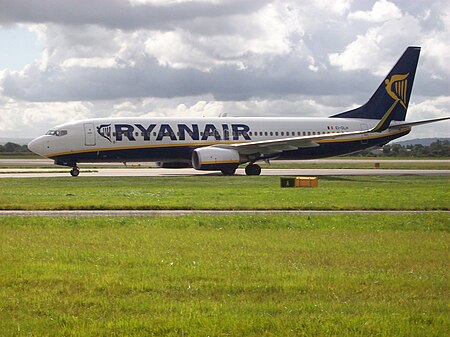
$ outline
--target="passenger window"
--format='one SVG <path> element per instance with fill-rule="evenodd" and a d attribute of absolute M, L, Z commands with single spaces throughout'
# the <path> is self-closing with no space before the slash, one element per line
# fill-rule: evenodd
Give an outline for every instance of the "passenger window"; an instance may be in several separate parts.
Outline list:
<path fill-rule="evenodd" d="M 273 132 L 270 132 L 270 136 L 273 136 Z"/>
<path fill-rule="evenodd" d="M 275 132 L 275 136 L 278 136 L 278 132 Z"/>

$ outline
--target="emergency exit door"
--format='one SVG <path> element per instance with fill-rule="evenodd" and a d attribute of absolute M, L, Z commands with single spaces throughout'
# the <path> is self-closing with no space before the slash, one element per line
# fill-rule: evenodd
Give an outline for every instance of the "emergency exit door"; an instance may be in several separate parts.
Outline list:
<path fill-rule="evenodd" d="M 94 125 L 91 123 L 86 123 L 85 125 L 84 123 L 85 139 L 85 145 L 88 146 L 95 146 L 96 144 L 94 128 Z"/>

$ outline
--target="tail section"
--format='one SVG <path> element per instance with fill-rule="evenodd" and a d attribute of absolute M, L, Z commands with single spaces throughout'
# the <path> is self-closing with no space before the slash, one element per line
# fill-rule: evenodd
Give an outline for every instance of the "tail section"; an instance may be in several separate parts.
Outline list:
<path fill-rule="evenodd" d="M 382 120 L 383 128 L 393 120 L 400 121 L 405 121 L 407 110 L 410 98 L 417 65 L 420 52 L 420 47 L 408 47 L 392 69 L 366 104 L 356 109 L 331 116 L 331 118 L 351 118 L 374 119 Z"/>

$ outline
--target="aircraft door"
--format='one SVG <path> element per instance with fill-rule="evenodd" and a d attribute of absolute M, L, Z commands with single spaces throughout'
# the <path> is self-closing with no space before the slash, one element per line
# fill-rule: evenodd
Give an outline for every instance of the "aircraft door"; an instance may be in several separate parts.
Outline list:
<path fill-rule="evenodd" d="M 88 146 L 95 146 L 96 144 L 94 127 L 93 123 L 86 123 L 85 125 L 84 123 L 85 139 L 85 145 Z"/>
<path fill-rule="evenodd" d="M 361 136 L 361 144 L 368 144 L 368 134 L 366 133 Z M 361 131 L 368 130 L 368 125 L 364 123 L 362 123 L 361 126 Z"/>

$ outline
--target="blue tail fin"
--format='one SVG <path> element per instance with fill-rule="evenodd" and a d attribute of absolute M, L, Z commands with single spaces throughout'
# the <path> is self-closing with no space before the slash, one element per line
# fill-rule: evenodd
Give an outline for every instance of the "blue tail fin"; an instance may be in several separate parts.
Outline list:
<path fill-rule="evenodd" d="M 344 118 L 383 119 L 389 116 L 389 124 L 391 120 L 404 121 L 405 119 L 411 93 L 420 51 L 420 47 L 408 47 L 392 69 L 366 104 L 358 108 L 332 116 L 330 118 Z"/>

